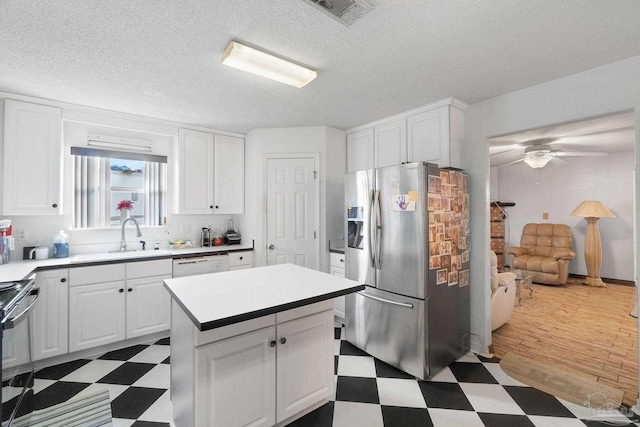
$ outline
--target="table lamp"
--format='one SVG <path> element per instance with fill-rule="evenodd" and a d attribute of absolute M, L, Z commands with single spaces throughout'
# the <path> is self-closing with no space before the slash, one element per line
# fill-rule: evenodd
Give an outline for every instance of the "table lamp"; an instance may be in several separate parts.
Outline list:
<path fill-rule="evenodd" d="M 602 259 L 602 253 L 601 240 L 597 222 L 599 218 L 608 217 L 614 219 L 615 215 L 599 201 L 586 200 L 573 210 L 570 215 L 586 218 L 587 224 L 584 249 L 584 254 L 588 275 L 584 280 L 583 284 L 591 286 L 602 287 L 606 287 L 606 285 L 599 276 Z"/>

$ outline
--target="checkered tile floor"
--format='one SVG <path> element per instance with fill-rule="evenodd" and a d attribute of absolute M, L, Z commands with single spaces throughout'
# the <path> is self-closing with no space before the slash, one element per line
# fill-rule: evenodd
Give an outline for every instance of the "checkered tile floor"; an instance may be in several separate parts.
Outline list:
<path fill-rule="evenodd" d="M 618 410 L 598 411 L 561 400 L 520 383 L 506 375 L 501 369 L 497 359 L 485 359 L 470 355 L 462 358 L 438 374 L 430 381 L 420 381 L 372 357 L 342 339 L 343 329 L 335 328 L 335 350 L 336 388 L 332 401 L 290 425 L 294 427 L 367 427 L 390 426 L 406 427 L 515 426 L 556 427 L 628 425 L 640 426 L 640 418 L 628 419 Z M 82 359 L 37 371 L 35 387 L 38 408 L 42 408 L 65 401 L 77 395 L 106 387 L 110 391 L 114 427 L 171 426 L 171 406 L 169 396 L 169 339 L 165 338 L 151 345 L 139 345 L 108 353 L 94 359 Z M 621 408 L 624 414 L 629 409 Z"/>

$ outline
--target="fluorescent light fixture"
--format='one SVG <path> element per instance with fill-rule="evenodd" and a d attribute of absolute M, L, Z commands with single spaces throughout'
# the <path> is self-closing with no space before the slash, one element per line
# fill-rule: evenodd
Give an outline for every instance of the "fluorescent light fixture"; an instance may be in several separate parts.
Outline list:
<path fill-rule="evenodd" d="M 545 166 L 551 159 L 551 156 L 538 156 L 534 157 L 528 157 L 524 159 L 524 162 L 528 165 L 533 168 L 541 168 Z"/>
<path fill-rule="evenodd" d="M 314 79 L 318 74 L 314 71 L 253 48 L 246 46 L 232 40 L 223 53 L 222 58 L 222 64 L 226 65 L 283 83 L 300 88 L 304 86 Z"/>

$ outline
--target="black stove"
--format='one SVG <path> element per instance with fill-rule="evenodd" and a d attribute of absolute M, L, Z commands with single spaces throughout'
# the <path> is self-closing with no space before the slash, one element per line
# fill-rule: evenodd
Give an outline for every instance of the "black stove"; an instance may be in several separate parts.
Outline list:
<path fill-rule="evenodd" d="M 34 279 L 26 279 L 24 280 L 5 282 L 0 282 L 0 321 L 4 325 L 6 318 L 19 303 L 30 294 L 34 284 Z"/>

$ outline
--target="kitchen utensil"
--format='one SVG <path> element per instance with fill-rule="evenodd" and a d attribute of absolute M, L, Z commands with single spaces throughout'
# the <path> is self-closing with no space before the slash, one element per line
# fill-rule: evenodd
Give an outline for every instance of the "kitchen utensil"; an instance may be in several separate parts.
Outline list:
<path fill-rule="evenodd" d="M 0 229 L 7 229 L 9 228 L 11 224 L 11 220 L 0 220 Z"/>

